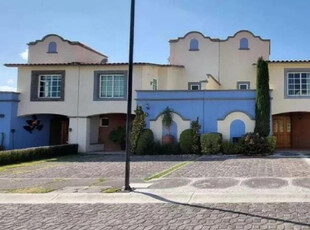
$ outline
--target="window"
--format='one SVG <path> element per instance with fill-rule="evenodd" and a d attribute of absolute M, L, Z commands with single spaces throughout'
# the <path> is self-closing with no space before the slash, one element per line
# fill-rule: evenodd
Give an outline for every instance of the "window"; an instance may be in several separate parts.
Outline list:
<path fill-rule="evenodd" d="M 199 43 L 197 39 L 191 39 L 190 44 L 190 49 L 188 50 L 193 51 L 198 51 L 199 49 Z"/>
<path fill-rule="evenodd" d="M 200 90 L 200 83 L 189 83 L 189 90 Z"/>
<path fill-rule="evenodd" d="M 57 53 L 57 46 L 56 42 L 50 42 L 48 46 L 48 53 Z"/>
<path fill-rule="evenodd" d="M 100 122 L 100 126 L 103 127 L 109 127 L 109 118 L 108 117 L 105 117 L 101 118 Z"/>
<path fill-rule="evenodd" d="M 103 74 L 105 75 L 100 75 L 100 80 L 99 97 L 102 98 L 125 98 L 125 91 L 126 93 L 125 86 L 125 76 L 122 74 Z"/>
<path fill-rule="evenodd" d="M 55 70 L 48 70 L 44 71 L 32 71 L 31 81 L 31 85 L 30 100 L 33 101 L 64 101 L 65 87 L 65 71 Z"/>
<path fill-rule="evenodd" d="M 39 75 L 39 90 L 38 97 L 41 98 L 60 98 L 61 96 L 61 75 L 57 74 L 59 75 Z"/>
<path fill-rule="evenodd" d="M 152 88 L 153 90 L 157 90 L 158 88 L 157 83 L 157 79 L 153 79 L 152 82 Z"/>
<path fill-rule="evenodd" d="M 290 96 L 310 96 L 310 72 L 297 72 L 295 73 L 289 72 L 287 76 L 287 95 Z"/>
<path fill-rule="evenodd" d="M 237 89 L 240 90 L 249 90 L 250 88 L 250 82 L 237 82 Z"/>
<path fill-rule="evenodd" d="M 240 40 L 240 49 L 249 49 L 248 43 L 248 39 L 247 38 L 243 38 L 241 39 Z"/>

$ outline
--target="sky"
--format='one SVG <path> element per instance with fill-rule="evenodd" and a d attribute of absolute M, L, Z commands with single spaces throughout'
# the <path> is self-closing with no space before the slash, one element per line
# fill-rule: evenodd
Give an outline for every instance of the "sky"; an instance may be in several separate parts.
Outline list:
<path fill-rule="evenodd" d="M 185 35 L 188 31 L 200 31 L 205 35 L 214 38 L 225 39 L 240 30 L 249 30 L 265 39 L 271 39 L 271 53 L 270 60 L 283 60 L 310 59 L 310 22 L 309 18 L 310 0 L 261 0 L 257 1 L 241 0 L 136 0 L 135 48 L 134 53 L 134 61 L 141 62 L 168 63 L 169 51 L 169 40 Z M 4 67 L 3 63 L 27 63 L 27 43 L 41 38 L 48 34 L 57 34 L 67 39 L 81 42 L 109 56 L 109 62 L 128 62 L 128 56 L 130 0 L 0 0 L 0 90 L 16 90 L 17 69 Z"/>

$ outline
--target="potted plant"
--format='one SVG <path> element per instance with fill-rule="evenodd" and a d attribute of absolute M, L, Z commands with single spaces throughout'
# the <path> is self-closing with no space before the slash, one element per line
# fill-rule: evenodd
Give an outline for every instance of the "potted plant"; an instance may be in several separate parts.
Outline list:
<path fill-rule="evenodd" d="M 119 127 L 115 130 L 111 131 L 109 136 L 110 140 L 111 140 L 115 143 L 120 145 L 121 149 L 121 150 L 125 150 L 126 146 L 126 128 L 124 127 Z"/>
<path fill-rule="evenodd" d="M 167 129 L 168 133 L 164 136 L 162 138 L 162 143 L 165 144 L 172 144 L 174 142 L 174 138 L 171 134 L 171 129 L 173 122 L 173 110 L 171 109 L 167 106 L 163 112 L 162 113 L 162 122 L 163 126 Z"/>
<path fill-rule="evenodd" d="M 2 131 L 1 136 L 0 152 L 1 151 L 5 150 L 4 149 L 4 139 L 5 135 Z"/>

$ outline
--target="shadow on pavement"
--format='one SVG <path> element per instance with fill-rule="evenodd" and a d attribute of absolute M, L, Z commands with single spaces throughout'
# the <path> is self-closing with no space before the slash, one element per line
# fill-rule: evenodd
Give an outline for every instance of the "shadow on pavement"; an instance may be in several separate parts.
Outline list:
<path fill-rule="evenodd" d="M 173 201 L 157 195 L 150 193 L 147 192 L 143 192 L 133 191 L 133 193 L 136 193 L 148 196 L 158 200 L 172 204 L 185 206 L 193 208 L 197 208 L 201 209 L 224 212 L 229 213 L 243 215 L 251 217 L 254 217 L 263 219 L 276 221 L 280 222 L 293 224 L 297 225 L 310 227 L 310 223 L 304 223 L 291 220 L 286 220 L 284 219 L 267 216 L 263 216 L 261 215 L 243 212 L 230 210 L 226 209 L 211 207 L 206 206 L 197 204 L 192 204 L 184 203 Z"/>

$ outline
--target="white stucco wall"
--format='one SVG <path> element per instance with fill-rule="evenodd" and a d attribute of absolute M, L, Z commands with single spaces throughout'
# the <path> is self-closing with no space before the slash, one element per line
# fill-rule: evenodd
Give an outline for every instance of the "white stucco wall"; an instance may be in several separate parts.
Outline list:
<path fill-rule="evenodd" d="M 155 120 L 150 121 L 150 128 L 153 132 L 154 138 L 156 141 L 162 141 L 162 134 L 163 130 L 162 119 L 162 115 Z M 175 113 L 173 113 L 173 121 L 176 123 L 177 127 L 177 132 L 176 141 L 178 141 L 181 134 L 185 129 L 189 129 L 190 127 L 190 121 L 188 120 L 183 120 L 181 116 Z"/>
<path fill-rule="evenodd" d="M 223 140 L 230 140 L 230 126 L 232 122 L 236 120 L 240 120 L 244 122 L 245 126 L 245 132 L 253 132 L 254 130 L 255 124 L 255 120 L 253 120 L 246 114 L 242 112 L 232 112 L 226 116 L 224 120 L 218 120 L 217 122 L 218 132 L 221 133 L 222 133 Z"/>

